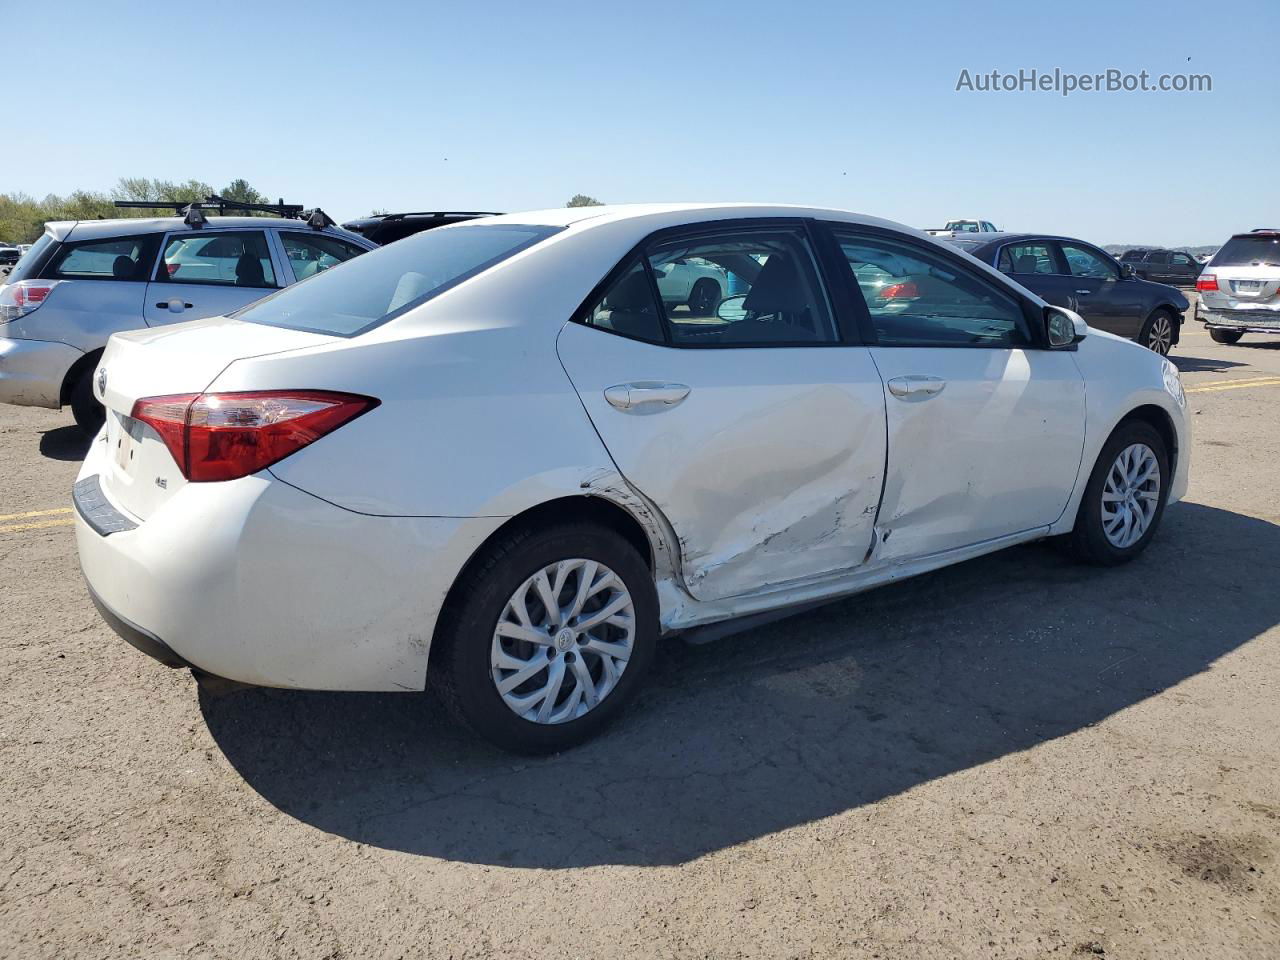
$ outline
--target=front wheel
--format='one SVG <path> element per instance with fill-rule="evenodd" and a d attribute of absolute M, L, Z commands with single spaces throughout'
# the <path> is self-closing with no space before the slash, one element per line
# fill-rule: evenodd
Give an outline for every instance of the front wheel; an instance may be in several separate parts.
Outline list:
<path fill-rule="evenodd" d="M 70 404 L 74 418 L 81 429 L 92 436 L 96 435 L 105 421 L 105 409 L 94 395 L 92 386 L 95 368 L 91 367 L 82 373 L 72 390 Z"/>
<path fill-rule="evenodd" d="M 1243 335 L 1243 331 L 1230 330 L 1214 328 L 1210 328 L 1209 332 L 1212 340 L 1218 344 L 1233 345 L 1239 342 Z"/>
<path fill-rule="evenodd" d="M 1167 498 L 1171 476 L 1169 451 L 1161 434 L 1147 422 L 1130 421 L 1120 425 L 1105 444 L 1096 462 L 1085 491 L 1070 538 L 1071 549 L 1081 561 L 1110 567 L 1128 562 L 1145 550 L 1160 523 Z"/>
<path fill-rule="evenodd" d="M 498 542 L 470 567 L 441 616 L 431 674 L 450 711 L 476 732 L 503 749 L 521 753 L 551 753 L 572 747 L 598 734 L 636 694 L 655 653 L 658 633 L 658 603 L 651 573 L 634 547 L 614 531 L 591 525 L 567 525 L 546 530 L 520 532 Z"/>
<path fill-rule="evenodd" d="M 1174 320 L 1167 310 L 1157 310 L 1148 318 L 1139 335 L 1138 342 L 1144 346 L 1164 356 L 1168 355 L 1172 347 L 1174 336 Z"/>

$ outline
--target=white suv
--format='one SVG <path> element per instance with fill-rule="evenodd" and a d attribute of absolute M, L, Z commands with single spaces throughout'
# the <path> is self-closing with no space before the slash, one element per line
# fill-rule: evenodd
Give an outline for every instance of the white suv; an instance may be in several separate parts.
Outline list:
<path fill-rule="evenodd" d="M 231 313 L 275 291 L 377 247 L 370 240 L 337 228 L 320 213 L 310 219 L 225 216 L 205 218 L 198 207 L 184 217 L 53 222 L 17 264 L 0 290 L 0 402 L 54 408 L 70 405 L 79 425 L 96 433 L 104 413 L 92 390 L 92 376 L 111 333 Z"/>

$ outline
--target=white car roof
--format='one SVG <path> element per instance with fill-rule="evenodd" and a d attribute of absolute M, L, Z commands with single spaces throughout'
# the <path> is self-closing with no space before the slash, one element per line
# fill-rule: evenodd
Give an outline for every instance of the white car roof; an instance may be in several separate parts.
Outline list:
<path fill-rule="evenodd" d="M 923 235 L 920 231 L 892 221 L 838 209 L 785 204 L 740 203 L 690 203 L 623 204 L 527 211 L 483 218 L 449 226 L 439 229 L 454 229 L 507 223 L 531 225 L 591 227 L 631 220 L 644 224 L 648 230 L 659 229 L 663 226 L 720 219 L 795 217 L 836 220 L 864 225 L 879 226 Z"/>

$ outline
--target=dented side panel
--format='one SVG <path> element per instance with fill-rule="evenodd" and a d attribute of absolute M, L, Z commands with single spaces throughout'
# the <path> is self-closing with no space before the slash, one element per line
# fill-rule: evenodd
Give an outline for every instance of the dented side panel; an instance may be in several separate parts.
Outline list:
<path fill-rule="evenodd" d="M 883 387 L 866 348 L 853 346 L 685 350 L 656 346 L 568 323 L 557 341 L 560 357 L 592 421 L 623 476 L 662 512 L 677 536 L 684 584 L 696 600 L 715 600 L 857 568 L 868 557 L 882 484 L 886 448 Z M 622 384 L 646 382 L 687 385 L 689 392 L 679 403 L 624 411 L 607 402 L 604 390 Z"/>

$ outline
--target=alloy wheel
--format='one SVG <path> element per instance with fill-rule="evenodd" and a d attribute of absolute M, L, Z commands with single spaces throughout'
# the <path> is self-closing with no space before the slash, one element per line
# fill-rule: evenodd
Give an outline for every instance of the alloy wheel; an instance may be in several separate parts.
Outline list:
<path fill-rule="evenodd" d="M 1119 549 L 1126 549 L 1139 541 L 1151 525 L 1159 504 L 1161 489 L 1160 463 L 1151 448 L 1144 443 L 1135 443 L 1126 447 L 1120 452 L 1109 471 L 1103 488 L 1101 517 L 1104 534 L 1111 545 Z"/>
<path fill-rule="evenodd" d="M 604 563 L 578 557 L 549 564 L 527 579 L 510 597 L 495 628 L 491 645 L 491 678 L 505 705 L 523 719 L 540 724 L 555 724 L 577 719 L 598 706 L 613 692 L 634 651 L 636 610 L 624 581 Z"/>
<path fill-rule="evenodd" d="M 1152 320 L 1147 339 L 1147 346 L 1154 351 L 1167 357 L 1172 345 L 1172 325 L 1168 317 L 1164 313 L 1159 313 Z"/>

